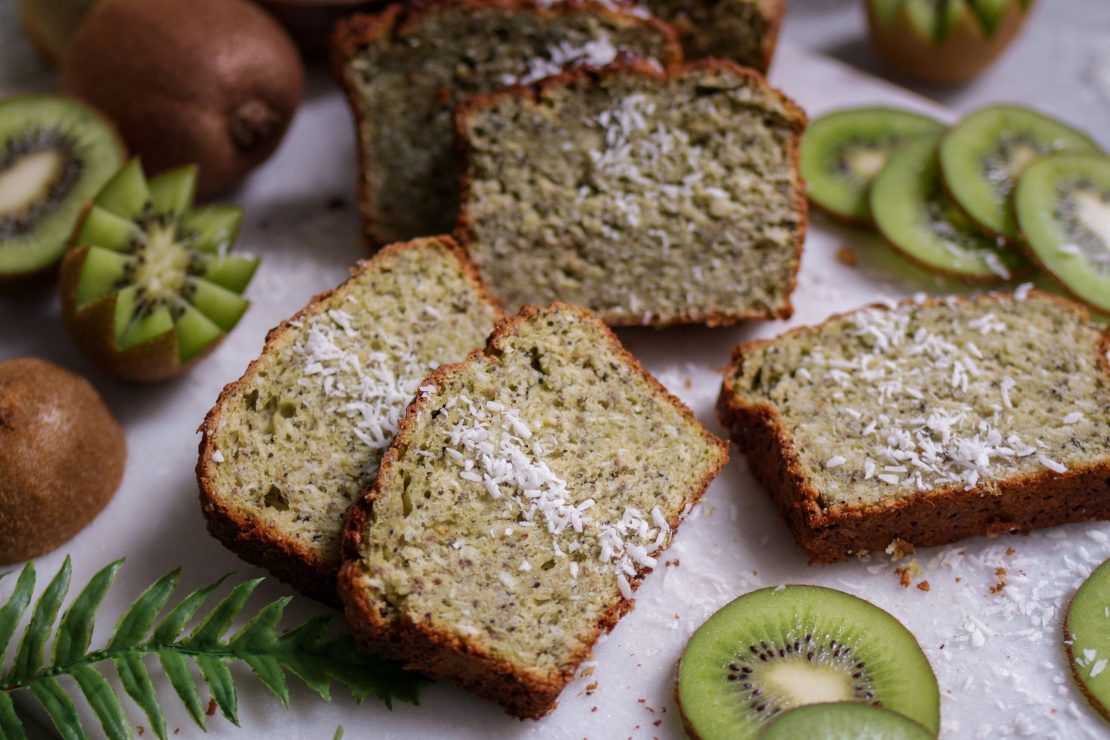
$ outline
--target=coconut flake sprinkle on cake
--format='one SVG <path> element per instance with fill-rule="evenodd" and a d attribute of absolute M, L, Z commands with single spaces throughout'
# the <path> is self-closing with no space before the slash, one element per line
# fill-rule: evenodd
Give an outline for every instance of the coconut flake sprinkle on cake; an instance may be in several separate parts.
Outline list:
<path fill-rule="evenodd" d="M 465 396 L 448 399 L 448 408 L 458 407 L 459 419 L 450 430 L 446 455 L 460 467 L 458 478 L 481 486 L 491 499 L 508 502 L 507 515 L 520 518 L 523 526 L 541 525 L 552 535 L 552 551 L 557 558 L 566 560 L 565 566 L 572 578 L 577 579 L 581 565 L 567 556 L 585 548 L 595 552 L 599 561 L 613 570 L 623 596 L 632 598 L 630 579 L 636 575 L 638 566 L 652 568 L 657 564 L 649 553 L 664 547 L 671 530 L 659 506 L 646 513 L 629 506 L 617 522 L 596 521 L 590 514 L 596 503 L 591 497 L 577 503 L 572 501 L 566 482 L 552 471 L 544 459 L 553 440 L 547 441 L 522 419 L 519 411 L 492 400 L 477 402 Z M 505 528 L 505 536 L 512 536 L 512 528 Z"/>

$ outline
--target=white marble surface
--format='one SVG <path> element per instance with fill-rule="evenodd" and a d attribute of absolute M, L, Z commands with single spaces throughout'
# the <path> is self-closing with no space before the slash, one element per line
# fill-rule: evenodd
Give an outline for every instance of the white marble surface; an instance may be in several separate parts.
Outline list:
<path fill-rule="evenodd" d="M 244 671 L 239 671 L 242 730 L 211 717 L 209 737 L 329 738 L 340 724 L 349 737 L 420 737 L 669 738 L 682 736 L 671 695 L 674 664 L 689 633 L 727 600 L 757 587 L 788 582 L 820 583 L 858 594 L 890 610 L 918 636 L 937 673 L 943 696 L 944 737 L 1105 737 L 1107 731 L 1070 685 L 1062 655 L 1059 606 L 1094 565 L 1110 555 L 1110 524 L 1076 525 L 1014 538 L 976 540 L 916 554 L 930 591 L 902 588 L 887 556 L 830 566 L 809 567 L 737 454 L 663 559 L 682 561 L 679 567 L 663 567 L 643 584 L 635 611 L 597 649 L 597 672 L 568 686 L 557 711 L 539 723 L 510 720 L 495 706 L 441 682 L 425 690 L 420 707 L 402 705 L 390 712 L 372 701 L 359 706 L 340 692 L 329 706 L 299 687 L 292 690 L 294 708 L 287 713 Z M 66 552 L 74 555 L 77 583 L 117 556 L 129 558 L 102 612 L 101 637 L 140 589 L 169 568 L 185 565 L 181 589 L 197 587 L 230 570 L 245 578 L 264 573 L 241 562 L 207 536 L 195 497 L 195 429 L 223 384 L 237 377 L 259 348 L 266 330 L 301 306 L 309 296 L 342 280 L 347 267 L 364 254 L 353 204 L 353 137 L 347 110 L 324 73 L 312 74 L 308 98 L 281 150 L 242 190 L 227 197 L 247 208 L 239 248 L 260 254 L 264 263 L 248 292 L 255 304 L 225 345 L 187 378 L 152 388 L 121 384 L 92 369 L 63 336 L 53 295 L 0 299 L 0 358 L 30 353 L 43 356 L 89 376 L 127 427 L 130 455 L 125 481 L 115 499 L 93 524 L 61 550 L 39 559 L 40 573 L 52 573 Z M 815 219 L 807 244 L 794 319 L 723 330 L 690 329 L 622 331 L 626 345 L 712 428 L 720 431 L 711 411 L 728 349 L 740 340 L 777 334 L 787 325 L 812 322 L 873 299 L 956 289 L 904 265 L 871 236 Z M 773 80 L 814 114 L 833 106 L 882 102 L 910 105 L 948 115 L 928 102 L 796 49 L 783 50 Z M 0 0 L 0 94 L 53 84 L 12 28 L 12 1 Z M 169 691 L 161 692 L 178 737 L 201 737 Z M 285 624 L 322 609 L 298 597 Z M 263 585 L 253 604 L 290 592 L 272 580 Z M 849 267 L 833 257 L 846 244 L 860 257 L 859 267 Z M 991 594 L 1000 567 L 1007 569 L 1007 588 Z"/>

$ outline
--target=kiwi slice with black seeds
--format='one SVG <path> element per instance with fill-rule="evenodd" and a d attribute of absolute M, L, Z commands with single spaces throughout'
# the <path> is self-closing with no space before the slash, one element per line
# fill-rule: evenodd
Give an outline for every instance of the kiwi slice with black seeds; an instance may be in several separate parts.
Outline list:
<path fill-rule="evenodd" d="M 241 221 L 241 209 L 228 206 L 193 206 L 197 168 L 190 166 L 168 171 L 148 182 L 137 158 L 121 169 L 94 199 L 75 232 L 73 249 L 66 255 L 62 269 L 63 312 L 70 332 L 81 347 L 106 370 L 126 379 L 145 381 L 165 380 L 180 373 L 213 349 L 225 335 L 235 327 L 249 304 L 242 294 L 259 264 L 256 258 L 228 253 Z"/>
<path fill-rule="evenodd" d="M 1110 723 L 1110 560 L 1102 563 L 1079 588 L 1069 605 L 1064 627 L 1064 642 L 1074 680 L 1093 708 Z"/>
<path fill-rule="evenodd" d="M 939 693 L 934 673 L 913 635 L 890 614 L 865 601 L 840 591 L 814 586 L 793 585 L 758 590 L 735 599 L 711 617 L 692 636 L 680 661 L 676 694 L 685 725 L 692 736 L 704 739 L 729 738 L 736 740 L 756 737 L 770 719 L 792 708 L 809 704 L 855 701 L 900 712 L 935 734 L 939 728 Z"/>
<path fill-rule="evenodd" d="M 19 96 L 0 101 L 0 282 L 15 282 L 51 268 L 62 256 L 82 207 L 124 163 L 123 146 L 114 129 L 101 115 L 79 101 L 59 96 Z"/>
<path fill-rule="evenodd" d="M 1021 176 L 1015 194 L 1015 209 L 1026 247 L 1034 259 L 1068 292 L 1100 311 L 1110 313 L 1110 157 L 1085 155 L 1058 155 L 1044 158 L 1030 165 Z"/>
<path fill-rule="evenodd" d="M 891 153 L 905 142 L 923 135 L 936 134 L 943 130 L 942 124 L 927 116 L 909 111 L 882 107 L 866 107 L 834 111 L 818 117 L 808 127 L 801 145 L 800 163 L 811 201 L 832 215 L 851 222 L 870 223 L 872 219 L 868 198 L 868 193 L 874 179 L 884 167 Z"/>
<path fill-rule="evenodd" d="M 1031 268 L 1021 251 L 982 234 L 948 199 L 941 183 L 936 157 L 939 135 L 920 137 L 907 144 L 894 154 L 875 182 L 871 192 L 871 209 L 879 232 L 896 250 L 924 268 L 952 277 L 972 282 L 993 282 L 1007 280 Z"/>
<path fill-rule="evenodd" d="M 936 735 L 898 712 L 857 702 L 834 703 L 805 705 L 782 713 L 770 721 L 759 735 L 760 740 L 901 740 L 934 740 Z"/>
<path fill-rule="evenodd" d="M 1013 240 L 1021 238 L 1011 198 L 1018 179 L 1025 168 L 1040 157 L 1057 153 L 1098 152 L 1098 147 L 1088 136 L 1050 117 L 1027 108 L 999 105 L 982 108 L 970 114 L 948 132 L 941 141 L 939 156 L 944 186 L 958 206 L 981 228 L 991 234 Z"/>

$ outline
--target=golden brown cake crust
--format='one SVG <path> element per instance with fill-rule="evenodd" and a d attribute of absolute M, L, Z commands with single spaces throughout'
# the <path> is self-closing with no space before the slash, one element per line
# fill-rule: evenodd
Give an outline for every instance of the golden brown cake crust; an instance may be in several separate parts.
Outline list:
<path fill-rule="evenodd" d="M 995 493 L 981 495 L 979 490 L 948 489 L 922 492 L 911 496 L 870 505 L 821 507 L 818 490 L 811 484 L 797 454 L 791 435 L 774 405 L 738 401 L 733 380 L 748 353 L 775 340 L 756 340 L 735 347 L 717 403 L 719 419 L 748 460 L 753 475 L 770 493 L 798 544 L 808 553 L 811 562 L 828 563 L 847 559 L 854 554 L 885 549 L 897 538 L 916 546 L 943 545 L 974 536 L 993 536 L 1094 519 L 1110 519 L 1110 457 L 1097 464 L 1068 470 L 1061 474 L 1044 471 L 997 481 Z M 1097 348 L 1103 369 L 1110 375 L 1110 327 L 1102 333 Z M 1087 320 L 1086 308 L 1056 296 L 1035 291 L 1031 295 L 1060 302 Z M 797 327 L 781 336 L 787 336 L 813 327 Z M 848 315 L 854 311 L 831 316 L 829 320 Z M 873 308 L 887 309 L 885 304 L 872 304 Z M 997 300 L 989 295 L 978 300 Z M 956 297 L 965 304 L 968 298 Z"/>
<path fill-rule="evenodd" d="M 622 616 L 634 607 L 634 601 L 618 594 L 599 619 L 592 634 L 562 670 L 547 674 L 494 657 L 478 640 L 428 628 L 402 616 L 387 623 L 359 584 L 362 577 L 361 544 L 372 517 L 373 503 L 379 492 L 376 483 L 363 497 L 349 508 L 343 538 L 339 588 L 352 634 L 368 649 L 385 657 L 404 662 L 404 666 L 435 678 L 447 678 L 460 686 L 503 705 L 511 716 L 538 719 L 553 710 L 559 693 L 573 679 L 578 665 L 585 660 L 598 637 L 612 630 Z M 728 460 L 728 444 L 705 430 L 685 405 L 662 386 L 620 343 L 615 334 L 598 322 L 612 350 L 683 415 L 719 452 L 715 466 L 699 481 L 686 500 L 691 504 L 697 502 Z M 482 362 L 493 362 L 500 340 L 525 320 L 548 311 L 572 311 L 596 323 L 597 319 L 584 309 L 555 302 L 551 307 L 525 306 L 517 316 L 499 321 L 484 350 L 474 350 L 463 362 L 438 368 L 424 383 L 439 386 L 442 380 L 466 365 Z M 381 462 L 380 475 L 394 465 L 408 442 L 414 417 L 429 400 L 421 397 L 411 403 L 395 438 Z M 628 579 L 634 591 L 651 568 L 637 567 L 637 575 Z M 676 514 L 667 524 L 676 531 L 682 518 Z"/>
<path fill-rule="evenodd" d="M 431 237 L 391 245 L 384 248 L 371 259 L 361 261 L 351 270 L 352 278 L 336 288 L 314 296 L 306 306 L 269 332 L 259 357 L 252 361 L 240 379 L 226 385 L 198 430 L 202 434 L 196 471 L 202 509 L 209 533 L 245 561 L 264 568 L 305 595 L 334 606 L 341 605 L 335 587 L 339 563 L 323 558 L 302 544 L 288 539 L 282 533 L 251 517 L 222 499 L 216 490 L 209 473 L 215 447 L 212 440 L 226 401 L 240 391 L 259 370 L 259 364 L 283 334 L 321 303 L 329 298 L 355 277 L 398 252 L 435 245 L 448 249 L 458 261 L 464 274 L 484 301 L 501 316 L 501 304 L 487 291 L 474 266 L 450 237 Z"/>
<path fill-rule="evenodd" d="M 458 105 L 455 112 L 456 141 L 463 165 L 460 171 L 461 207 L 454 235 L 463 248 L 468 250 L 472 227 L 465 205 L 468 201 L 472 180 L 471 153 L 466 142 L 466 120 L 473 112 L 494 106 L 503 99 L 516 97 L 535 102 L 548 90 L 569 85 L 580 80 L 628 75 L 652 78 L 661 83 L 703 70 L 724 72 L 764 87 L 782 102 L 795 133 L 790 142 L 789 151 L 795 194 L 794 211 L 798 217 L 798 229 L 789 284 L 786 288 L 786 300 L 781 310 L 773 312 L 751 310 L 729 315 L 718 313 L 688 313 L 652 319 L 650 326 L 659 327 L 690 324 L 702 324 L 713 327 L 733 325 L 746 320 L 789 319 L 793 314 L 792 296 L 796 286 L 808 225 L 808 208 L 805 183 L 800 170 L 800 142 L 807 123 L 806 113 L 789 97 L 768 85 L 764 77 L 757 72 L 730 61 L 710 58 L 675 64 L 661 70 L 647 61 L 634 57 L 624 56 L 603 68 L 581 67 L 567 70 L 529 85 L 512 85 L 488 94 L 471 96 Z M 609 326 L 644 326 L 643 322 L 631 316 L 620 314 L 598 314 Z"/>
<path fill-rule="evenodd" d="M 670 48 L 670 58 L 659 61 L 669 64 L 681 61 L 681 48 L 676 33 L 670 25 L 656 19 L 634 16 L 588 0 L 568 0 L 546 8 L 533 0 L 419 0 L 405 5 L 396 3 L 375 14 L 355 14 L 337 23 L 331 42 L 331 68 L 346 96 L 354 118 L 356 134 L 362 128 L 364 120 L 355 83 L 348 73 L 347 62 L 360 48 L 388 37 L 398 38 L 404 35 L 424 17 L 450 8 L 459 8 L 475 10 L 496 9 L 533 12 L 553 16 L 588 10 L 602 17 L 631 25 L 641 25 L 653 29 L 666 39 Z M 381 247 L 385 243 L 377 228 L 373 198 L 366 184 L 372 168 L 363 146 L 355 144 L 358 151 L 358 166 L 357 187 L 365 241 L 372 250 Z"/>

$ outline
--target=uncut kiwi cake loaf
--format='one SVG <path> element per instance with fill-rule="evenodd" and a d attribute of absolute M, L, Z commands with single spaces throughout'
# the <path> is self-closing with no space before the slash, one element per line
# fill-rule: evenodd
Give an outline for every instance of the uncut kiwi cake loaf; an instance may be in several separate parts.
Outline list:
<path fill-rule="evenodd" d="M 1012 294 L 993 294 L 974 299 L 913 300 L 892 306 L 875 306 L 832 318 L 817 326 L 792 330 L 776 339 L 755 341 L 736 348 L 718 403 L 721 420 L 748 458 L 753 473 L 773 494 L 795 537 L 814 561 L 829 562 L 888 546 L 897 539 L 916 546 L 944 544 L 969 536 L 999 534 L 1110 516 L 1110 333 L 1089 321 L 1084 308 L 1047 294 L 1022 290 Z"/>
<path fill-rule="evenodd" d="M 609 630 L 632 605 L 633 590 L 671 540 L 682 518 L 727 460 L 727 445 L 710 434 L 626 352 L 606 326 L 579 308 L 556 304 L 548 308 L 527 307 L 516 317 L 500 323 L 483 351 L 430 375 L 402 423 L 371 492 L 351 509 L 344 536 L 340 589 L 353 633 L 369 648 L 434 677 L 447 679 L 504 705 L 512 715 L 536 718 L 548 712 L 600 634 Z"/>
<path fill-rule="evenodd" d="M 788 318 L 807 220 L 804 186 L 798 173 L 798 142 L 806 121 L 802 111 L 757 74 L 727 61 L 706 60 L 659 71 L 641 62 L 620 62 L 600 70 L 574 70 L 529 87 L 520 86 L 468 101 L 457 111 L 459 135 L 466 159 L 458 235 L 489 286 L 511 312 L 526 303 L 559 300 L 587 307 L 612 325 L 693 323 L 726 324 L 744 319 Z"/>
<path fill-rule="evenodd" d="M 338 25 L 333 44 L 333 61 L 356 119 L 361 171 L 359 186 L 367 239 L 378 245 L 419 236 L 449 233 L 456 219 L 458 180 L 452 114 L 454 104 L 468 94 L 487 92 L 515 82 L 530 82 L 560 71 L 565 65 L 605 65 L 624 51 L 666 65 L 679 59 L 680 51 L 672 29 L 660 22 L 586 3 L 555 4 L 546 9 L 528 0 L 442 0 L 406 6 L 393 5 L 376 15 L 357 15 Z"/>
<path fill-rule="evenodd" d="M 203 423 L 197 472 L 202 506 L 211 533 L 247 561 L 266 568 L 307 595 L 334 603 L 342 520 L 349 504 L 368 488 L 408 403 L 416 396 L 421 380 L 440 364 L 459 361 L 484 342 L 501 313 L 458 248 L 449 238 L 434 238 L 390 246 L 353 270 L 352 278 L 335 290 L 315 298 L 307 307 L 271 332 L 260 357 L 251 364 L 242 378 L 228 385 Z"/>

